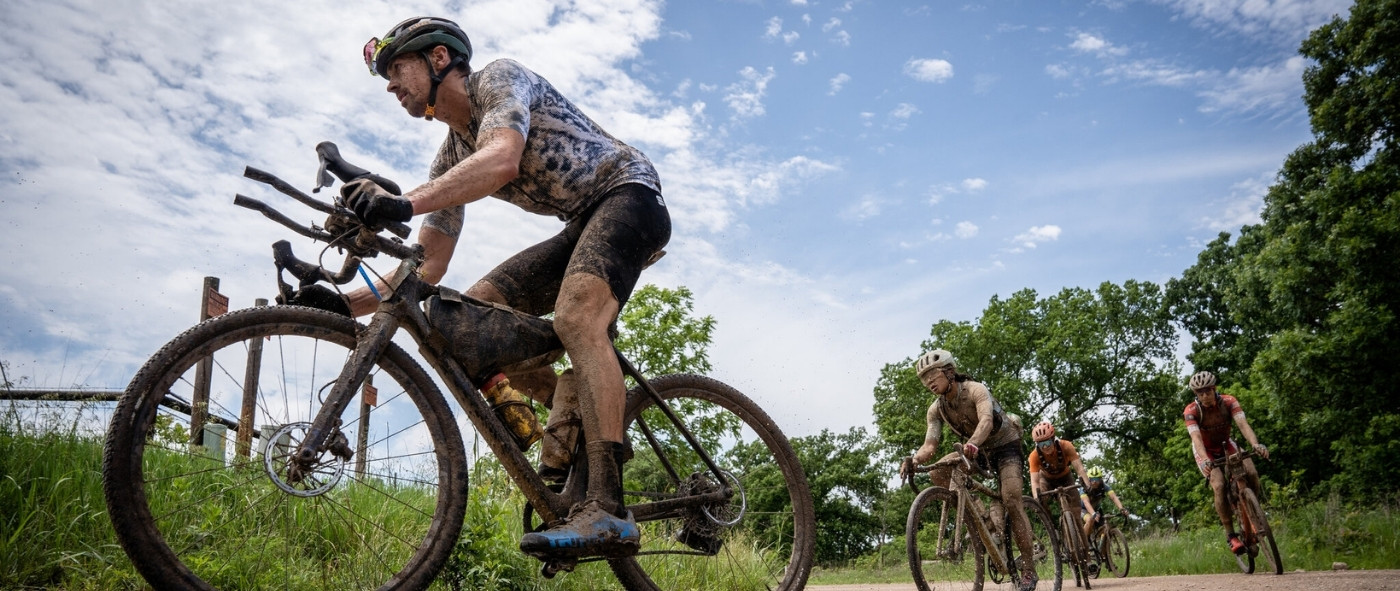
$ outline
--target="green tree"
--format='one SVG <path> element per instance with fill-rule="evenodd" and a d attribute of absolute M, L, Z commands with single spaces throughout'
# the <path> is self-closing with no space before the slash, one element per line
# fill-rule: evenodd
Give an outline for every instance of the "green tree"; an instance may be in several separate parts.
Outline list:
<path fill-rule="evenodd" d="M 1140 441 L 1151 434 L 1140 433 L 1146 418 L 1177 395 L 1174 350 L 1177 340 L 1166 314 L 1159 285 L 1131 280 L 1122 285 L 1105 282 L 1095 291 L 1069 287 L 1051 298 L 1039 299 L 1033 289 L 1021 290 L 1005 300 L 993 296 L 977 323 L 936 322 L 922 348 L 942 347 L 955 353 L 961 371 L 986 384 L 1005 409 L 1019 415 L 1026 426 L 1041 420 L 1051 420 L 1065 438 L 1104 437 L 1114 441 Z M 885 366 L 875 390 L 875 415 L 880 434 L 894 451 L 912 449 L 923 441 L 924 414 L 932 399 L 913 373 L 911 360 Z"/>
<path fill-rule="evenodd" d="M 1170 479 L 1182 469 L 1193 469 L 1188 451 L 1170 450 L 1166 442 L 1179 426 L 1180 409 L 1185 405 L 1175 353 L 1177 342 L 1161 287 L 1151 282 L 1128 281 L 1121 285 L 1105 282 L 1093 291 L 1071 287 L 1043 300 L 1032 289 L 1020 290 L 1005 300 L 994 296 L 976 323 L 940 321 L 933 326 L 924 350 L 939 347 L 953 351 L 963 372 L 986 384 L 1003 408 L 1020 416 L 1028 439 L 1030 426 L 1041 420 L 1053 421 L 1061 437 L 1077 441 L 1083 449 L 1091 442 L 1103 449 L 1106 466 L 1114 469 L 1127 495 L 1130 488 L 1142 507 L 1133 509 L 1140 515 L 1168 518 L 1186 509 L 1190 494 L 1178 494 Z M 914 376 L 912 358 L 885 366 L 875 389 L 875 421 L 889 453 L 900 457 L 923 442 L 926 411 L 933 397 Z"/>
<path fill-rule="evenodd" d="M 848 562 L 872 550 L 880 532 L 879 517 L 873 512 L 885 493 L 886 484 L 891 474 L 890 464 L 878 462 L 881 452 L 879 440 L 869 435 L 863 427 L 855 427 L 841 435 L 824 429 L 817 435 L 794 438 L 791 442 L 807 475 L 813 498 L 817 527 L 816 561 L 821 565 Z"/>
<path fill-rule="evenodd" d="M 1301 54 L 1315 62 L 1304 73 L 1305 97 L 1315 138 L 1289 155 L 1266 198 L 1259 226 L 1246 226 L 1233 247 L 1223 235 L 1173 287 L 1173 311 L 1197 340 L 1191 358 L 1197 369 L 1219 370 L 1227 390 L 1250 397 L 1250 422 L 1276 452 L 1276 459 L 1261 466 L 1266 474 L 1309 492 L 1319 485 L 1353 495 L 1389 494 L 1400 486 L 1400 408 L 1393 396 L 1400 355 L 1400 264 L 1400 160 L 1396 133 L 1400 120 L 1400 0 L 1358 0 L 1347 19 L 1337 18 L 1317 30 L 1302 44 Z"/>
<path fill-rule="evenodd" d="M 693 293 L 684 286 L 668 290 L 648 283 L 635 291 L 619 317 L 619 332 L 614 345 L 645 375 L 660 375 L 674 373 L 708 373 L 711 369 L 708 352 L 716 322 L 713 316 L 694 317 Z"/>

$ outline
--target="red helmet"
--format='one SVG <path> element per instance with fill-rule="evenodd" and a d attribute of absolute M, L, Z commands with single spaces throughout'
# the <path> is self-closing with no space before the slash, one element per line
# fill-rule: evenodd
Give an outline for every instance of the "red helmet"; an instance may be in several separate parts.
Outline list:
<path fill-rule="evenodd" d="M 1034 441 L 1038 442 L 1048 440 L 1054 437 L 1055 433 L 1055 428 L 1049 421 L 1042 421 L 1033 427 L 1032 434 Z"/>

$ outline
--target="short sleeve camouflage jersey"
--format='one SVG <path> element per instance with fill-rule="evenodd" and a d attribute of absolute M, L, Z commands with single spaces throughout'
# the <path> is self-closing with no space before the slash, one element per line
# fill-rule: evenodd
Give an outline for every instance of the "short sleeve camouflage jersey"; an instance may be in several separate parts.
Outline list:
<path fill-rule="evenodd" d="M 627 183 L 638 183 L 661 193 L 660 179 L 650 161 L 638 150 L 612 137 L 557 91 L 548 81 L 513 60 L 504 59 L 491 62 L 465 80 L 473 105 L 470 137 L 449 131 L 430 170 L 430 178 L 436 178 L 473 153 L 480 133 L 490 129 L 509 128 L 518 131 L 526 140 L 518 177 L 493 195 L 529 211 L 568 220 L 584 212 L 610 190 Z M 429 215 L 423 223 L 453 237 L 461 233 L 462 207 L 447 208 Z"/>

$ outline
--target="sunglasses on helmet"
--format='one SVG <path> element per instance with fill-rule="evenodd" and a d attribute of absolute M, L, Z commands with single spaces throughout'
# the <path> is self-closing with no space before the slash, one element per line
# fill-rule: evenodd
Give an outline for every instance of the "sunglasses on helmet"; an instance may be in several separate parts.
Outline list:
<path fill-rule="evenodd" d="M 375 61 L 380 52 L 395 39 L 392 35 L 383 40 L 376 37 L 369 40 L 365 45 L 363 49 L 364 60 L 367 67 L 372 75 L 377 76 L 378 74 L 375 68 Z"/>

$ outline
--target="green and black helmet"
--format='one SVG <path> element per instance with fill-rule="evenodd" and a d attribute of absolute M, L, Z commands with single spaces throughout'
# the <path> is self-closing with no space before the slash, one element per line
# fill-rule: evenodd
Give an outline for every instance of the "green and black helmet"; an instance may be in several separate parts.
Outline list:
<path fill-rule="evenodd" d="M 423 53 L 438 45 L 444 45 L 455 51 L 453 63 L 444 72 L 454 66 L 460 57 L 461 62 L 469 62 L 472 54 L 470 40 L 455 22 L 445 19 L 433 17 L 415 17 L 406 20 L 393 27 L 383 38 L 373 38 L 364 45 L 364 61 L 372 74 L 387 78 L 387 67 L 398 56 L 412 52 Z"/>

